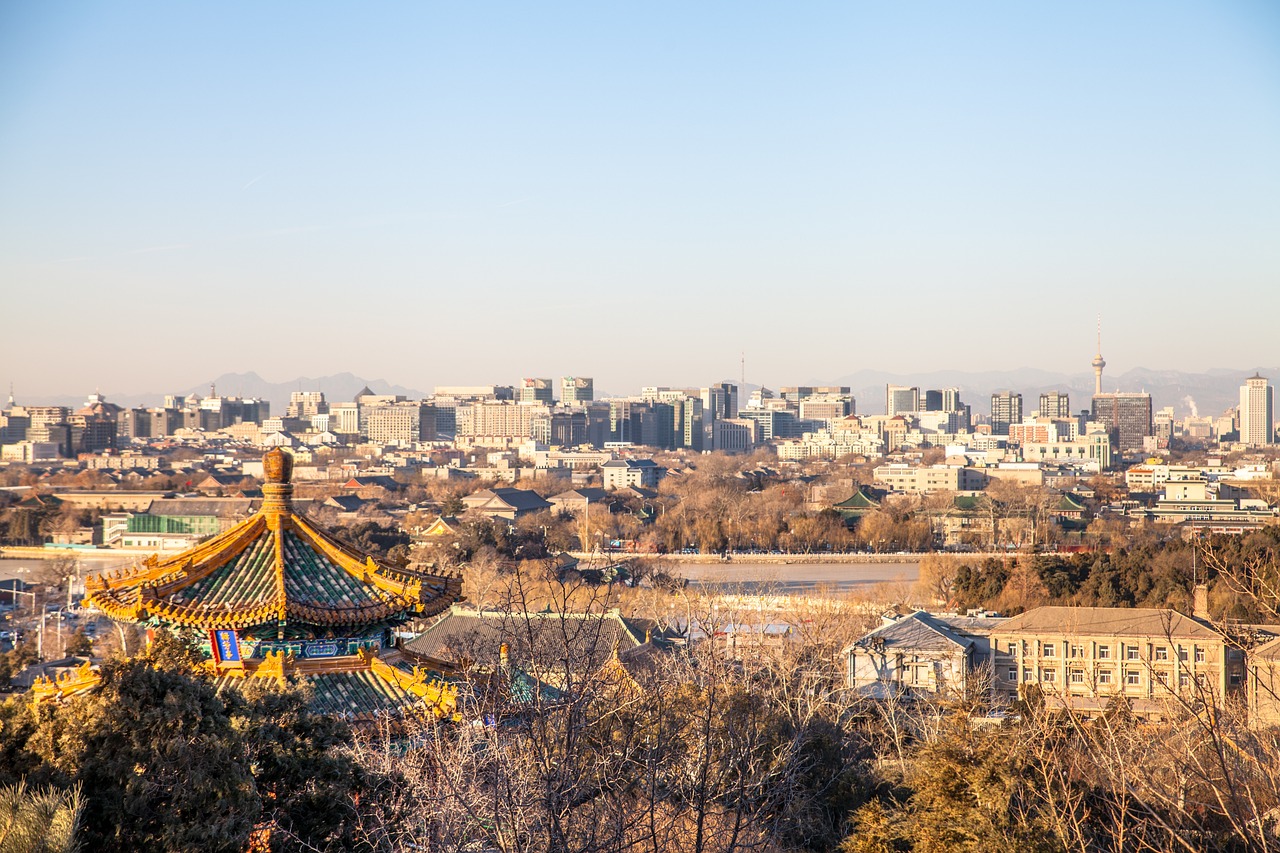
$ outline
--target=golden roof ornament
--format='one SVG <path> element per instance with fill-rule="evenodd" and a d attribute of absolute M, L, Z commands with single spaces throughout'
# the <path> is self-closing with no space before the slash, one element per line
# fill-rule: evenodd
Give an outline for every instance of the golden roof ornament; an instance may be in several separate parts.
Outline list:
<path fill-rule="evenodd" d="M 293 468 L 293 456 L 281 448 L 277 447 L 269 450 L 263 457 L 264 482 L 274 484 L 286 484 L 291 483 Z"/>

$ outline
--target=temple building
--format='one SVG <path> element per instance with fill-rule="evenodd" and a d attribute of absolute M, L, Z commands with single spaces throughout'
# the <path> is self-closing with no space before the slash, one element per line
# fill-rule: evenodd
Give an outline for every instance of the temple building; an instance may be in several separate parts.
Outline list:
<path fill-rule="evenodd" d="M 205 652 L 223 690 L 253 678 L 307 681 L 314 687 L 314 710 L 359 721 L 417 711 L 443 717 L 454 715 L 456 690 L 436 674 L 411 664 L 395 646 L 394 628 L 408 620 L 439 614 L 461 598 L 461 579 L 396 567 L 359 552 L 293 511 L 292 456 L 277 447 L 264 456 L 263 504 L 256 514 L 193 548 L 163 559 L 153 556 L 137 566 L 87 580 L 85 605 L 100 609 L 113 620 L 166 629 L 194 641 Z M 52 682 L 35 687 L 36 694 L 67 695 Z"/>

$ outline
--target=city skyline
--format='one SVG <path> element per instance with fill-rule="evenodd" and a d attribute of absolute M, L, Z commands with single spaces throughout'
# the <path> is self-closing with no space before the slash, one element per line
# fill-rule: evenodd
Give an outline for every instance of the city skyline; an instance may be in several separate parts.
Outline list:
<path fill-rule="evenodd" d="M 308 13 L 238 3 L 211 7 L 11 4 L 0 28 L 0 266 L 8 324 L 0 348 L 0 382 L 53 395 L 85 390 L 100 381 L 103 352 L 131 371 L 138 392 L 180 387 L 229 371 L 288 376 L 350 372 L 418 385 L 482 382 L 513 374 L 568 376 L 587 369 L 606 390 L 737 378 L 744 348 L 749 383 L 827 382 L 867 365 L 907 375 L 955 364 L 977 372 L 1020 363 L 1073 374 L 1089 368 L 1099 311 L 1109 376 L 1138 366 L 1188 371 L 1275 362 L 1270 323 L 1280 306 L 1280 11 L 1266 3 L 1090 5 L 1028 8 L 819 4 L 801 9 L 660 5 L 638 10 L 504 6 L 483 11 L 428 5 Z"/>

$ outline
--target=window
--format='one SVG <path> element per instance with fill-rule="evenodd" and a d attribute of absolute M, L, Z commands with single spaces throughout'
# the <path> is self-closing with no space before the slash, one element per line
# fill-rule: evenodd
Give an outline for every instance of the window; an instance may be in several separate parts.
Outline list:
<path fill-rule="evenodd" d="M 1184 662 L 1188 660 L 1188 657 L 1186 648 L 1182 646 L 1178 646 L 1178 659 Z"/>
<path fill-rule="evenodd" d="M 1083 670 L 1073 669 L 1070 673 L 1070 680 L 1072 684 L 1081 684 L 1085 683 L 1085 674 Z"/>
<path fill-rule="evenodd" d="M 1168 686 L 1169 676 L 1167 672 L 1163 671 L 1159 671 L 1155 673 L 1156 680 L 1162 685 Z"/>
<path fill-rule="evenodd" d="M 1154 648 L 1154 659 L 1157 661 L 1165 661 L 1169 660 L 1168 648 L 1163 646 Z"/>
<path fill-rule="evenodd" d="M 1203 647 L 1195 646 L 1194 649 L 1194 659 L 1196 663 L 1204 663 L 1206 659 L 1206 651 Z"/>
<path fill-rule="evenodd" d="M 1018 671 L 1017 667 L 1009 667 L 1007 671 L 1007 680 L 1015 682 L 1018 680 Z"/>
<path fill-rule="evenodd" d="M 1056 657 L 1056 644 L 1052 643 L 1044 643 L 1042 646 L 1042 655 L 1045 657 Z"/>
<path fill-rule="evenodd" d="M 1185 688 L 1189 686 L 1190 682 L 1190 676 L 1186 673 L 1181 673 L 1178 680 L 1180 688 Z"/>
<path fill-rule="evenodd" d="M 1126 685 L 1135 686 L 1139 685 L 1141 682 L 1139 670 L 1129 669 L 1125 671 L 1125 681 Z"/>
<path fill-rule="evenodd" d="M 1041 669 L 1041 682 L 1052 683 L 1056 681 L 1056 671 L 1052 669 Z"/>
<path fill-rule="evenodd" d="M 1032 682 L 1032 673 L 1031 669 L 1027 668 L 1023 670 L 1023 682 Z"/>
<path fill-rule="evenodd" d="M 1021 650 L 1023 655 L 1028 654 L 1029 648 L 1028 641 L 1024 640 L 1021 643 Z"/>
<path fill-rule="evenodd" d="M 1239 672 L 1231 672 L 1229 675 L 1229 682 L 1231 686 L 1239 686 L 1242 682 L 1242 674 Z"/>
<path fill-rule="evenodd" d="M 1100 659 L 1110 659 L 1110 650 L 1108 645 L 1098 645 L 1097 650 L 1096 657 Z"/>
<path fill-rule="evenodd" d="M 1100 684 L 1112 684 L 1112 672 L 1109 670 L 1100 670 L 1097 675 L 1097 682 Z"/>
<path fill-rule="evenodd" d="M 1139 660 L 1139 647 L 1134 645 L 1128 645 L 1125 649 L 1125 656 L 1127 660 Z"/>
<path fill-rule="evenodd" d="M 1070 658 L 1083 658 L 1085 654 L 1083 645 L 1073 644 L 1070 647 Z"/>

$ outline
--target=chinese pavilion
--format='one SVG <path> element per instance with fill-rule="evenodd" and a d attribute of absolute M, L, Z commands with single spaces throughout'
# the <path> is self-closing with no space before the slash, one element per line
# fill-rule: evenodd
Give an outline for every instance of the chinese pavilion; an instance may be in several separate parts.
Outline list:
<path fill-rule="evenodd" d="M 138 566 L 88 580 L 85 601 L 115 620 L 168 629 L 195 641 L 206 653 L 221 688 L 234 687 L 244 679 L 304 680 L 313 686 L 315 710 L 359 720 L 427 708 L 442 717 L 454 713 L 455 692 L 449 684 L 404 660 L 395 645 L 393 630 L 409 618 L 434 615 L 461 598 L 461 579 L 399 568 L 360 553 L 293 511 L 292 457 L 277 447 L 264 456 L 263 504 L 257 514 L 185 552 L 163 559 L 153 555 Z"/>

